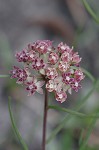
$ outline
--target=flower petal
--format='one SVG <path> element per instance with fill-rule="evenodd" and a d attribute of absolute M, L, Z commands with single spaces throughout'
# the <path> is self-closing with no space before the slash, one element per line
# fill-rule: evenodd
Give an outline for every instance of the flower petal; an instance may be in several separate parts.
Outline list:
<path fill-rule="evenodd" d="M 36 84 L 37 87 L 42 87 L 45 83 L 45 81 L 38 81 Z"/>
<path fill-rule="evenodd" d="M 42 88 L 38 88 L 36 91 L 40 94 L 43 94 L 43 89 Z"/>

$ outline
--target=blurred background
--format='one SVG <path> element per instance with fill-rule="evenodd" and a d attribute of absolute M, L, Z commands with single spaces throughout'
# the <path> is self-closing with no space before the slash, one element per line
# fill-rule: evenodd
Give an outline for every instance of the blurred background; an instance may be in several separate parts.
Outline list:
<path fill-rule="evenodd" d="M 74 45 L 74 49 L 79 52 L 79 54 L 82 58 L 81 66 L 86 69 L 98 80 L 99 74 L 99 24 L 96 23 L 92 17 L 87 11 L 83 4 L 80 0 L 16 0 L 0 0 L 0 65 L 0 74 L 8 74 L 14 64 L 20 66 L 20 63 L 17 63 L 14 56 L 16 51 L 22 50 L 29 43 L 39 40 L 48 39 L 53 41 L 55 46 L 62 41 L 66 43 L 71 46 Z M 22 150 L 22 148 L 18 141 L 15 137 L 12 129 L 8 109 L 8 96 L 10 95 L 12 98 L 12 106 L 13 112 L 17 126 L 22 136 L 25 140 L 30 150 L 40 150 L 42 138 L 42 130 L 43 108 L 44 96 L 36 94 L 32 97 L 27 97 L 24 87 L 15 84 L 15 80 L 11 80 L 10 78 L 0 78 L 0 150 Z M 79 150 L 79 140 L 82 129 L 84 130 L 83 134 L 85 134 L 90 120 L 86 119 L 82 119 L 78 117 L 72 117 L 72 119 L 66 122 L 63 127 L 51 141 L 47 144 L 46 149 L 49 150 Z M 93 85 L 92 81 L 86 76 L 86 77 L 82 84 L 82 89 L 78 93 L 74 93 L 68 97 L 67 101 L 61 104 L 55 101 L 53 95 L 49 95 L 49 100 L 51 104 L 59 105 L 60 107 L 71 108 L 75 107 L 75 103 L 79 102 L 83 96 L 84 97 L 92 89 Z M 47 131 L 47 138 L 54 131 L 63 119 L 67 114 L 66 113 L 54 110 L 49 110 L 48 114 Z M 81 112 L 87 113 L 91 113 L 95 111 L 99 106 L 99 90 L 94 90 L 94 91 L 81 110 Z M 88 145 L 86 150 L 99 150 L 99 121 L 98 118 L 93 130 L 88 141 Z M 99 17 L 99 0 L 88 0 L 88 2 L 97 15 Z"/>

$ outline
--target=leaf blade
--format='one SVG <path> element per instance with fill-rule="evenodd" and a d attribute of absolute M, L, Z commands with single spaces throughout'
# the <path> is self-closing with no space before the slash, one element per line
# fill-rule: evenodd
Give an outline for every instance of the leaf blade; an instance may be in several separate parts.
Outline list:
<path fill-rule="evenodd" d="M 12 127 L 15 133 L 15 135 L 16 135 L 24 150 L 28 150 L 28 148 L 26 144 L 20 134 L 20 133 L 17 128 L 15 122 L 11 108 L 11 97 L 9 97 L 8 100 L 9 100 L 8 103 L 8 107 L 11 121 Z"/>
<path fill-rule="evenodd" d="M 80 146 L 80 150 L 84 150 L 85 148 L 91 133 L 95 124 L 97 120 L 97 118 L 93 118 L 91 121 L 91 122 L 88 127 L 87 130 L 86 136 L 84 137 L 84 141 L 82 142 Z"/>
<path fill-rule="evenodd" d="M 4 78 L 9 77 L 9 75 L 0 75 L 0 78 Z"/>
<path fill-rule="evenodd" d="M 90 114 L 86 115 L 88 114 L 81 113 L 70 109 L 68 109 L 61 107 L 53 105 L 48 106 L 49 109 L 53 109 L 61 111 L 66 112 L 72 115 L 74 115 L 78 117 L 85 118 L 83 117 L 87 118 L 85 117 L 98 118 L 99 116 L 98 115 Z"/>
<path fill-rule="evenodd" d="M 99 24 L 99 19 L 94 12 L 86 0 L 82 0 L 84 5 L 88 12 L 93 18 L 96 22 L 97 23 Z"/>

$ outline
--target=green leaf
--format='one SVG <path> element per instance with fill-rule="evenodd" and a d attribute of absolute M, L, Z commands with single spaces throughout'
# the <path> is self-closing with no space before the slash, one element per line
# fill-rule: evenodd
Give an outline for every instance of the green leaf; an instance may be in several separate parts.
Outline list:
<path fill-rule="evenodd" d="M 84 150 L 85 148 L 91 133 L 92 133 L 93 128 L 97 120 L 97 118 L 93 118 L 91 121 L 91 122 L 87 129 L 86 136 L 85 135 L 84 140 L 80 146 L 80 150 Z"/>
<path fill-rule="evenodd" d="M 84 129 L 82 129 L 81 134 L 79 140 L 79 145 L 81 145 L 83 140 L 83 135 Z"/>
<path fill-rule="evenodd" d="M 67 115 L 66 115 L 59 125 L 58 124 L 58 128 L 57 126 L 56 128 L 51 134 L 47 140 L 46 142 L 49 143 L 56 135 L 64 126 L 66 122 L 72 118 L 73 117 L 69 114 Z M 80 100 L 78 101 L 80 101 L 78 105 L 76 106 L 74 110 L 77 111 L 78 111 L 82 108 L 86 101 L 91 95 L 99 85 L 99 80 L 96 80 L 93 87 L 88 93 L 87 95 Z"/>
<path fill-rule="evenodd" d="M 22 138 L 19 131 L 18 130 L 15 122 L 11 108 L 11 98 L 9 97 L 8 105 L 10 117 L 11 121 L 12 127 L 16 136 L 21 144 L 23 148 L 23 150 L 28 150 L 28 148 L 26 144 Z"/>
<path fill-rule="evenodd" d="M 0 75 L 0 78 L 4 78 L 9 77 L 9 75 Z"/>
<path fill-rule="evenodd" d="M 88 117 L 92 117 L 93 119 L 93 117 L 98 118 L 99 116 L 99 115 L 89 114 L 89 115 L 75 111 L 68 109 L 57 106 L 51 106 L 51 105 L 47 107 L 50 109 L 56 109 L 57 110 L 66 112 L 72 115 L 74 115 L 80 117 L 84 117 L 84 118 Z"/>
<path fill-rule="evenodd" d="M 98 18 L 92 9 L 89 5 L 87 1 L 86 0 L 82 0 L 84 5 L 88 12 L 99 25 L 99 16 Z"/>

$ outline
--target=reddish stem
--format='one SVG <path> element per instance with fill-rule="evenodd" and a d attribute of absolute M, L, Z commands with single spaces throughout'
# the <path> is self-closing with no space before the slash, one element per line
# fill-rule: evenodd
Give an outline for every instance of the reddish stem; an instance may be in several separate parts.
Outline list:
<path fill-rule="evenodd" d="M 48 102 L 48 92 L 45 87 L 45 97 L 44 108 L 44 112 L 43 125 L 43 130 L 42 143 L 42 150 L 45 150 L 46 140 L 46 126 L 47 120 L 47 116 Z"/>

